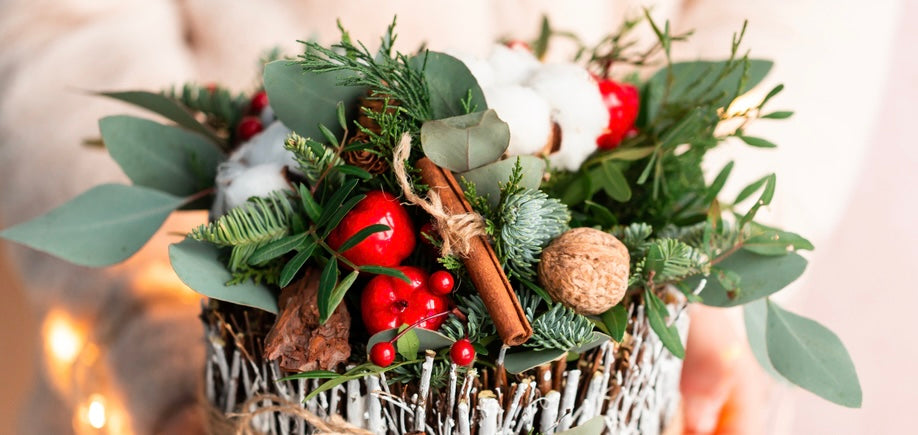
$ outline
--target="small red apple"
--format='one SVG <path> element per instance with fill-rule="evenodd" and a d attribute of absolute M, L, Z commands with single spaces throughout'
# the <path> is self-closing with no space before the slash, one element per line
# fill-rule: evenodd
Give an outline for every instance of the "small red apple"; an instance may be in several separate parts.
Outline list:
<path fill-rule="evenodd" d="M 371 191 L 349 212 L 329 235 L 327 239 L 329 246 L 336 250 L 350 238 L 361 230 L 373 224 L 387 225 L 390 230 L 374 233 L 355 246 L 343 252 L 342 255 L 357 266 L 375 265 L 389 267 L 398 266 L 415 248 L 416 240 L 414 227 L 407 212 L 395 196 L 383 191 Z"/>
<path fill-rule="evenodd" d="M 432 293 L 427 286 L 428 278 L 427 273 L 417 267 L 405 266 L 396 268 L 404 273 L 409 278 L 410 284 L 398 278 L 379 274 L 369 281 L 363 291 L 361 298 L 361 311 L 365 326 L 371 335 L 381 331 L 398 327 L 404 324 L 410 325 L 426 317 L 447 311 L 449 307 L 449 301 L 446 297 Z M 444 315 L 419 322 L 418 327 L 433 330 L 438 329 L 444 320 Z"/>
<path fill-rule="evenodd" d="M 627 83 L 619 83 L 609 79 L 598 78 L 597 82 L 605 105 L 609 112 L 609 124 L 602 134 L 597 139 L 597 145 L 603 149 L 613 149 L 632 131 L 639 112 L 639 94 L 637 88 Z"/>

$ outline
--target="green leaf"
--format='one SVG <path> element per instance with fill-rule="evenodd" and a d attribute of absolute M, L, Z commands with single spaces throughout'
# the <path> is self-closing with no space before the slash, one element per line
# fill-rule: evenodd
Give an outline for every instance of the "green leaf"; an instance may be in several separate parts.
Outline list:
<path fill-rule="evenodd" d="M 396 342 L 396 348 L 398 353 L 406 360 L 411 360 L 416 358 L 420 348 L 420 342 L 416 332 L 417 328 L 405 332 Z"/>
<path fill-rule="evenodd" d="M 317 222 L 323 213 L 322 207 L 315 201 L 314 197 L 307 186 L 303 184 L 299 184 L 298 189 L 301 199 L 302 204 L 306 213 L 313 222 Z"/>
<path fill-rule="evenodd" d="M 812 320 L 786 311 L 768 299 L 767 303 L 766 340 L 769 359 L 775 369 L 787 379 L 795 384 L 839 405 L 855 408 L 861 407 L 862 393 L 855 368 L 850 356 L 837 336 L 822 325 Z"/>
<path fill-rule="evenodd" d="M 795 113 L 792 111 L 778 111 L 770 113 L 761 116 L 762 119 L 786 119 L 791 117 Z"/>
<path fill-rule="evenodd" d="M 342 130 L 347 129 L 346 112 L 346 108 L 343 102 L 339 101 L 336 107 L 336 113 L 338 120 L 339 125 Z"/>
<path fill-rule="evenodd" d="M 298 373 L 288 378 L 277 380 L 280 381 L 287 379 L 335 379 L 344 375 L 334 372 L 325 370 L 316 370 L 312 371 Z"/>
<path fill-rule="evenodd" d="M 557 435 L 591 435 L 603 433 L 606 427 L 604 416 L 598 415 L 575 427 L 561 432 L 556 432 Z"/>
<path fill-rule="evenodd" d="M 736 291 L 729 291 L 725 288 L 715 279 L 709 278 L 700 295 L 705 305 L 721 307 L 727 307 L 741 305 L 765 297 L 782 289 L 801 276 L 807 265 L 807 260 L 795 253 L 789 253 L 783 256 L 764 256 L 743 250 L 739 250 L 717 264 L 719 268 L 732 271 L 740 278 L 740 288 Z M 686 279 L 685 284 L 690 288 L 696 288 L 702 277 L 697 275 Z"/>
<path fill-rule="evenodd" d="M 108 152 L 134 184 L 149 187 L 179 196 L 188 196 L 213 185 L 217 166 L 225 158 L 214 144 L 198 134 L 175 127 L 163 125 L 152 121 L 128 116 L 110 116 L 99 121 L 100 130 Z"/>
<path fill-rule="evenodd" d="M 256 249 L 248 259 L 249 265 L 260 265 L 287 253 L 300 246 L 309 237 L 309 233 L 301 233 L 280 238 Z"/>
<path fill-rule="evenodd" d="M 766 342 L 766 318 L 767 314 L 766 299 L 759 299 L 743 306 L 744 314 L 744 320 L 747 338 L 753 354 L 763 369 L 776 380 L 783 381 L 784 379 L 774 368 L 769 360 Z"/>
<path fill-rule="evenodd" d="M 436 164 L 455 172 L 464 172 L 497 161 L 509 145 L 510 133 L 508 125 L 500 119 L 494 110 L 488 110 L 438 120 L 428 121 L 422 125 L 420 137 L 424 154 Z"/>
<path fill-rule="evenodd" d="M 169 255 L 172 266 L 179 278 L 193 290 L 205 296 L 219 300 L 261 309 L 276 314 L 278 311 L 277 298 L 275 294 L 268 286 L 257 284 L 248 281 L 228 287 L 225 283 L 231 280 L 232 276 L 220 258 L 220 249 L 208 243 L 187 239 L 177 244 L 172 244 L 169 248 Z"/>
<path fill-rule="evenodd" d="M 506 354 L 504 361 L 505 369 L 512 374 L 519 374 L 526 371 L 549 362 L 559 359 L 567 352 L 571 351 L 573 352 L 582 353 L 601 345 L 605 342 L 610 340 L 610 336 L 594 331 L 592 339 L 582 346 L 565 351 L 560 349 L 534 350 L 530 350 L 510 353 Z"/>
<path fill-rule="evenodd" d="M 338 203 L 339 207 L 326 207 L 316 221 L 317 226 L 322 227 L 329 221 L 347 197 L 351 193 L 358 183 L 358 180 L 349 180 L 342 185 L 328 200 L 325 204 L 334 205 Z"/>
<path fill-rule="evenodd" d="M 705 196 L 703 200 L 703 204 L 708 204 L 717 198 L 717 196 L 723 188 L 734 166 L 734 162 L 732 160 L 724 166 L 715 178 L 711 185 L 707 189 Z"/>
<path fill-rule="evenodd" d="M 333 212 L 327 222 L 320 224 L 320 226 L 324 226 L 325 230 L 321 234 L 325 237 L 335 228 L 336 228 L 343 218 L 361 201 L 367 196 L 363 194 L 360 194 L 350 198 Z"/>
<path fill-rule="evenodd" d="M 429 93 L 431 113 L 432 119 L 439 119 L 466 114 L 462 101 L 471 94 L 471 105 L 472 111 L 483 111 L 488 109 L 484 95 L 477 81 L 463 62 L 447 54 L 431 51 L 427 51 L 414 57 L 410 61 L 411 67 L 419 71 L 423 69 L 425 80 Z"/>
<path fill-rule="evenodd" d="M 773 174 L 771 174 L 763 177 L 748 185 L 740 191 L 733 203 L 736 204 L 740 203 L 746 199 L 759 189 Z"/>
<path fill-rule="evenodd" d="M 601 320 L 608 330 L 611 336 L 611 338 L 617 342 L 621 342 L 626 331 L 629 319 L 628 310 L 623 305 L 619 304 L 612 307 L 601 315 Z"/>
<path fill-rule="evenodd" d="M 343 243 L 338 250 L 338 252 L 344 252 L 360 243 L 368 237 L 376 233 L 390 231 L 391 229 L 388 225 L 380 224 L 374 224 L 366 227 L 357 232 Z"/>
<path fill-rule="evenodd" d="M 570 207 L 573 207 L 585 202 L 590 196 L 593 189 L 592 180 L 588 172 L 580 172 L 582 173 L 575 174 L 565 187 L 561 196 L 561 201 Z"/>
<path fill-rule="evenodd" d="M 346 293 L 353 285 L 359 275 L 359 271 L 352 271 L 339 282 L 332 291 L 328 301 L 328 316 L 334 313 Z M 320 317 L 320 323 L 324 324 L 328 317 Z"/>
<path fill-rule="evenodd" d="M 154 112 L 190 130 L 195 131 L 204 135 L 212 142 L 221 144 L 222 140 L 217 136 L 212 129 L 198 122 L 191 112 L 177 101 L 161 94 L 144 91 L 124 91 L 120 92 L 101 92 L 97 94 L 123 101 Z"/>
<path fill-rule="evenodd" d="M 664 346 L 675 356 L 679 358 L 684 358 L 685 352 L 678 330 L 674 324 L 667 326 L 667 320 L 670 315 L 665 304 L 650 290 L 645 291 L 646 311 L 651 328 L 656 332 Z"/>
<path fill-rule="evenodd" d="M 521 188 L 538 189 L 540 185 L 545 169 L 545 161 L 537 157 L 526 155 L 503 160 L 460 174 L 461 177 L 475 185 L 476 190 L 479 196 L 487 196 L 489 202 L 494 208 L 498 205 L 500 197 L 500 183 L 507 183 L 518 159 L 522 168 L 522 179 L 519 185 Z"/>
<path fill-rule="evenodd" d="M 373 178 L 373 175 L 369 172 L 361 168 L 355 166 L 343 164 L 334 166 L 334 169 L 342 174 L 354 176 L 361 179 L 366 180 Z"/>
<path fill-rule="evenodd" d="M 765 186 L 758 200 L 751 206 L 749 211 L 741 218 L 738 225 L 741 227 L 752 221 L 760 208 L 769 205 L 773 198 L 775 190 L 776 178 L 775 174 L 771 174 L 765 177 Z"/>
<path fill-rule="evenodd" d="M 810 241 L 795 233 L 759 226 L 762 230 L 754 235 L 746 239 L 743 243 L 743 249 L 762 255 L 767 255 L 771 256 L 778 255 L 785 255 L 789 252 L 797 250 L 813 250 L 814 247 Z"/>
<path fill-rule="evenodd" d="M 450 347 L 455 341 L 446 336 L 435 331 L 417 327 L 413 329 L 418 340 L 418 351 L 423 350 L 437 350 Z M 376 333 L 367 341 L 367 350 L 371 349 L 376 343 L 393 340 L 399 332 L 399 328 L 393 328 Z"/>
<path fill-rule="evenodd" d="M 748 136 L 744 136 L 740 135 L 739 138 L 744 142 L 749 145 L 754 147 L 765 148 L 776 148 L 777 145 L 767 140 L 761 138 Z"/>
<path fill-rule="evenodd" d="M 645 146 L 647 147 L 629 148 L 618 148 L 613 151 L 603 154 L 602 155 L 602 159 L 607 160 L 636 161 L 648 157 L 655 151 L 656 147 L 652 146 Z"/>
<path fill-rule="evenodd" d="M 95 187 L 45 214 L 34 219 L 0 231 L 0 237 L 13 241 L 50 254 L 79 265 L 95 267 L 111 265 L 124 260 L 140 249 L 152 236 L 170 214 L 184 203 L 184 199 L 145 187 L 106 184 Z"/>
<path fill-rule="evenodd" d="M 289 261 L 285 265 L 281 271 L 279 277 L 279 286 L 283 288 L 290 284 L 293 279 L 313 253 L 318 244 L 312 238 L 308 238 L 295 256 Z"/>
<path fill-rule="evenodd" d="M 320 323 L 324 323 L 324 320 L 331 315 L 330 304 L 332 297 L 332 292 L 337 284 L 339 275 L 337 259 L 333 258 L 326 263 L 319 280 L 317 302 L 320 319 Z"/>
<path fill-rule="evenodd" d="M 322 124 L 319 124 L 318 127 L 321 133 L 324 137 L 328 144 L 329 145 L 334 146 L 338 145 L 338 140 L 334 133 Z"/>
<path fill-rule="evenodd" d="M 631 199 L 632 193 L 627 181 L 619 168 L 615 165 L 609 162 L 605 162 L 598 167 L 598 177 L 593 178 L 599 180 L 600 185 L 605 192 L 613 199 L 620 202 L 626 202 Z"/>
<path fill-rule="evenodd" d="M 397 269 L 393 268 L 386 267 L 373 265 L 367 265 L 365 266 L 360 266 L 360 271 L 372 274 L 384 275 L 394 277 L 399 279 L 407 283 L 410 283 L 410 279 L 401 271 Z"/>
<path fill-rule="evenodd" d="M 317 73 L 307 72 L 299 65 L 294 64 L 287 60 L 280 60 L 266 64 L 264 71 L 264 85 L 273 109 L 277 117 L 282 123 L 302 136 L 315 139 L 323 137 L 319 125 L 334 126 L 339 125 L 338 112 L 338 103 L 342 102 L 349 107 L 366 92 L 366 88 L 350 86 L 338 86 L 339 79 L 352 73 L 343 71 L 337 72 Z"/>
<path fill-rule="evenodd" d="M 740 65 L 732 69 L 730 73 L 722 78 L 720 72 L 724 70 L 727 61 L 691 61 L 671 64 L 671 71 L 673 80 L 667 93 L 669 75 L 666 68 L 662 68 L 650 78 L 646 85 L 647 92 L 646 104 L 649 121 L 655 119 L 659 112 L 665 95 L 668 103 L 679 101 L 684 102 L 712 99 L 714 106 L 725 107 L 729 105 L 740 84 L 744 68 Z M 748 75 L 740 93 L 745 92 L 757 85 L 767 74 L 773 65 L 773 61 L 757 59 L 749 59 Z"/>

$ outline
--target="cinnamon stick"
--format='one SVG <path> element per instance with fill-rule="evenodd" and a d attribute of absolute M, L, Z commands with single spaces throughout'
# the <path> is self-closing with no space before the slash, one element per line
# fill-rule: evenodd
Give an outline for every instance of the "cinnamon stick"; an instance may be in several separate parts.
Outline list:
<path fill-rule="evenodd" d="M 511 346 L 520 345 L 530 338 L 533 331 L 494 251 L 485 236 L 478 236 L 470 241 L 471 248 L 467 257 L 463 260 L 470 278 L 480 295 L 495 325 L 499 335 L 504 343 Z M 421 178 L 434 191 L 438 193 L 447 211 L 455 214 L 473 212 L 460 187 L 450 171 L 443 169 L 425 157 L 418 160 L 415 165 L 421 171 Z"/>

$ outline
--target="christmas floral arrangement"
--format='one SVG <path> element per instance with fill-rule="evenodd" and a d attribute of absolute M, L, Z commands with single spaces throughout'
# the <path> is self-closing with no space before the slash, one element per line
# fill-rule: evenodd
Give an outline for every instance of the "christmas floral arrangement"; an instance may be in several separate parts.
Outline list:
<path fill-rule="evenodd" d="M 786 311 L 768 297 L 802 275 L 807 261 L 797 252 L 814 248 L 803 236 L 757 223 L 756 213 L 771 202 L 777 178 L 768 174 L 726 201 L 720 194 L 735 164 L 731 161 L 708 182 L 703 171 L 705 153 L 727 140 L 739 140 L 753 147 L 773 148 L 769 141 L 743 134 L 748 122 L 789 117 L 791 112 L 765 110 L 778 85 L 757 106 L 738 110 L 730 104 L 764 78 L 772 63 L 739 54 L 742 32 L 735 36 L 726 61 L 670 62 L 672 46 L 685 37 L 649 21 L 659 41 L 640 51 L 628 32 L 642 21 L 636 19 L 592 47 L 582 46 L 570 63 L 541 62 L 552 38 L 572 38 L 545 23 L 537 41 L 499 44 L 484 58 L 426 50 L 408 54 L 394 51 L 394 22 L 373 51 L 343 32 L 341 42 L 330 47 L 307 41 L 299 57 L 267 59 L 259 88 L 238 95 L 220 87 L 191 85 L 163 92 L 109 92 L 103 94 L 150 110 L 174 123 L 168 125 L 129 116 L 112 116 L 99 121 L 104 146 L 134 184 L 98 186 L 43 216 L 0 232 L 4 237 L 83 265 L 103 266 L 122 261 L 143 246 L 173 210 L 209 209 L 211 222 L 194 229 L 169 252 L 175 272 L 189 287 L 208 297 L 202 316 L 208 333 L 207 397 L 218 411 L 244 413 L 247 428 L 304 427 L 304 421 L 320 429 L 447 433 L 550 432 L 575 427 L 653 433 L 665 427 L 678 405 L 678 380 L 690 302 L 720 307 L 745 306 L 747 335 L 758 359 L 769 372 L 844 406 L 860 406 L 861 393 L 854 367 L 838 338 L 818 323 Z M 620 76 L 626 66 L 643 73 Z"/>

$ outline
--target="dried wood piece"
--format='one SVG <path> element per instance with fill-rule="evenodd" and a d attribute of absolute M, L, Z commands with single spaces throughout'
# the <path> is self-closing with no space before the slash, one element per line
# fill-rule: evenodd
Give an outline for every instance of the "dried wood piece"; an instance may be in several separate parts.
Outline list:
<path fill-rule="evenodd" d="M 287 371 L 298 372 L 317 370 L 331 370 L 350 357 L 350 346 L 348 342 L 350 325 L 350 316 L 344 304 L 340 304 L 324 324 L 320 324 L 317 301 L 318 293 L 318 282 L 316 270 L 309 270 L 302 278 L 282 290 L 279 300 L 280 311 L 276 321 L 265 340 L 265 355 L 268 360 L 279 360 L 280 367 Z"/>

